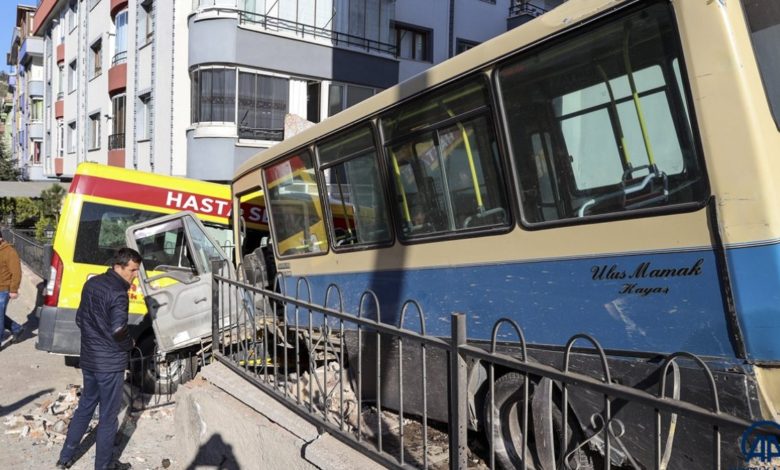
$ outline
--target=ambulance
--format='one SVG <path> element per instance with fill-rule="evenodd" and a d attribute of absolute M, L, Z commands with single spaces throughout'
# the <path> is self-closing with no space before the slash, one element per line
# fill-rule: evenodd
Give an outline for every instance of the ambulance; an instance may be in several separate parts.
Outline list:
<path fill-rule="evenodd" d="M 115 250 L 126 245 L 125 234 L 127 227 L 181 211 L 193 212 L 204 226 L 208 237 L 214 240 L 229 259 L 234 255 L 233 236 L 230 222 L 231 208 L 230 186 L 196 180 L 149 173 L 93 163 L 82 163 L 78 167 L 63 203 L 54 239 L 49 279 L 46 285 L 43 304 L 38 311 L 39 327 L 36 349 L 66 356 L 66 363 L 75 365 L 80 349 L 80 333 L 75 323 L 75 315 L 80 302 L 82 287 L 88 278 L 107 271 Z M 129 292 L 129 324 L 138 349 L 135 354 L 145 357 L 156 355 L 158 348 L 152 321 L 147 314 L 147 304 L 136 279 Z M 170 259 L 187 251 L 172 240 L 161 240 L 158 247 L 144 247 L 140 251 L 143 257 L 142 270 L 149 272 L 171 263 Z M 262 205 L 241 206 L 244 221 L 258 237 L 268 234 L 265 210 Z M 152 370 L 148 373 L 154 380 L 168 383 L 185 381 L 193 365 L 180 363 L 163 370 Z"/>

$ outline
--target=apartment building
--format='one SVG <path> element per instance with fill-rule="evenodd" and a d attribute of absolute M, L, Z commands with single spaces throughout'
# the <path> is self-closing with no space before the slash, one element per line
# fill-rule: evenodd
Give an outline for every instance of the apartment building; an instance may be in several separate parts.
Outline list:
<path fill-rule="evenodd" d="M 7 57 L 7 64 L 11 66 L 15 72 L 11 81 L 9 90 L 13 91 L 13 107 L 9 123 L 11 135 L 10 150 L 17 162 L 23 179 L 40 180 L 45 179 L 42 164 L 42 153 L 44 138 L 43 126 L 44 118 L 43 114 L 44 106 L 43 39 L 33 36 L 33 18 L 35 11 L 34 7 L 19 5 L 16 9 L 16 20 L 12 35 L 11 47 Z"/>
<path fill-rule="evenodd" d="M 71 178 L 78 162 L 89 161 L 207 180 L 226 181 L 243 161 L 289 136 L 308 121 L 317 122 L 439 62 L 507 30 L 517 16 L 517 0 L 243 0 L 42 0 L 37 10 L 34 33 L 43 39 L 46 84 L 44 92 L 46 105 L 42 165 L 44 176 Z"/>

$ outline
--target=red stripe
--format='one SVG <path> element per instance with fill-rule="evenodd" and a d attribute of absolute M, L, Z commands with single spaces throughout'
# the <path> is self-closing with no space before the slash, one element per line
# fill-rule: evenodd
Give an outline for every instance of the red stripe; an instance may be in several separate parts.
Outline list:
<path fill-rule="evenodd" d="M 84 175 L 76 175 L 71 183 L 69 193 L 86 195 L 117 200 L 175 210 L 188 210 L 200 214 L 222 217 L 228 217 L 231 209 L 231 202 L 225 199 L 182 191 L 92 176 Z"/>

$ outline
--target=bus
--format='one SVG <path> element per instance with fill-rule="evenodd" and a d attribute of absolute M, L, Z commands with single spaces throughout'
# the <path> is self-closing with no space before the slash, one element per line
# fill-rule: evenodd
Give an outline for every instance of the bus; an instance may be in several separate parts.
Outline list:
<path fill-rule="evenodd" d="M 80 302 L 83 284 L 89 277 L 106 271 L 116 249 L 125 246 L 125 231 L 128 226 L 184 210 L 194 213 L 204 224 L 209 233 L 230 258 L 235 255 L 232 244 L 230 187 L 226 185 L 143 172 L 93 163 L 80 163 L 62 206 L 53 243 L 50 274 L 38 316 L 40 323 L 36 346 L 40 350 L 63 355 L 67 358 L 77 358 L 80 351 L 80 332 L 75 323 L 75 315 Z M 151 356 L 159 349 L 152 324 L 149 320 L 146 301 L 136 279 L 129 292 L 129 324 L 142 356 Z M 136 247 L 143 256 L 143 269 L 153 275 L 159 272 L 158 266 L 170 264 L 182 254 L 180 241 L 170 238 L 166 239 L 149 239 L 145 245 Z M 268 233 L 262 194 L 255 194 L 253 199 L 257 205 L 245 204 L 242 208 L 247 240 L 258 240 Z M 194 369 L 174 364 L 164 370 L 147 371 L 154 380 L 143 382 L 153 384 L 158 391 L 160 383 L 173 384 L 186 377 L 170 377 L 166 370 L 176 374 Z M 174 280 L 160 281 L 171 285 Z M 151 366 L 159 361 L 147 361 Z"/>
<path fill-rule="evenodd" d="M 659 389 L 658 359 L 681 350 L 695 355 L 708 365 L 720 390 L 721 409 L 750 421 L 780 420 L 780 222 L 776 181 L 780 176 L 780 61 L 780 2 L 768 1 L 569 0 L 546 14 L 392 87 L 253 157 L 238 169 L 231 185 L 234 205 L 250 192 L 265 190 L 275 264 L 289 296 L 305 278 L 314 304 L 325 305 L 330 285 L 339 285 L 345 312 L 359 312 L 363 292 L 375 292 L 384 323 L 398 326 L 404 301 L 414 298 L 424 311 L 427 334 L 450 337 L 450 313 L 465 313 L 470 344 L 487 345 L 497 319 L 510 318 L 523 328 L 531 360 L 560 367 L 568 339 L 583 332 L 597 338 L 607 354 L 614 382 L 644 390 Z M 535 464 L 519 450 L 517 414 L 503 413 L 504 433 L 489 435 L 507 469 Z M 641 467 L 654 465 L 652 438 L 647 431 L 627 433 L 618 454 Z M 682 393 L 705 394 L 708 388 L 699 369 L 680 367 Z M 496 398 L 517 401 L 519 382 L 497 373 Z M 578 348 L 578 366 L 591 371 L 602 370 L 596 348 Z M 487 378 L 478 361 L 468 365 L 474 404 Z M 685 468 L 701 467 L 706 448 L 683 444 Z M 471 427 L 483 428 L 488 409 L 475 405 L 469 410 Z M 627 412 L 616 413 L 628 429 L 652 429 Z M 573 421 L 585 430 L 592 416 L 579 413 L 572 397 Z M 448 368 L 428 367 L 428 381 L 440 384 Z M 394 374 L 383 371 L 384 386 L 392 388 Z M 727 452 L 739 454 L 737 442 Z M 447 421 L 446 406 L 438 418 Z"/>

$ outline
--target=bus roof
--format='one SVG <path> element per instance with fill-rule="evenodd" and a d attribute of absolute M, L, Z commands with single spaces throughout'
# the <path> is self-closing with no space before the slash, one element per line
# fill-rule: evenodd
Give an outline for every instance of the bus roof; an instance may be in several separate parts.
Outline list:
<path fill-rule="evenodd" d="M 501 59 L 508 55 L 581 22 L 601 12 L 613 9 L 628 0 L 571 0 L 535 19 L 443 62 L 339 113 L 310 128 L 259 153 L 242 164 L 236 171 L 233 181 L 237 181 L 263 163 L 301 147 L 315 139 L 335 132 L 352 124 L 364 117 L 371 117 L 390 107 L 433 87 L 439 86 L 461 77 L 466 72 L 477 70 Z"/>

